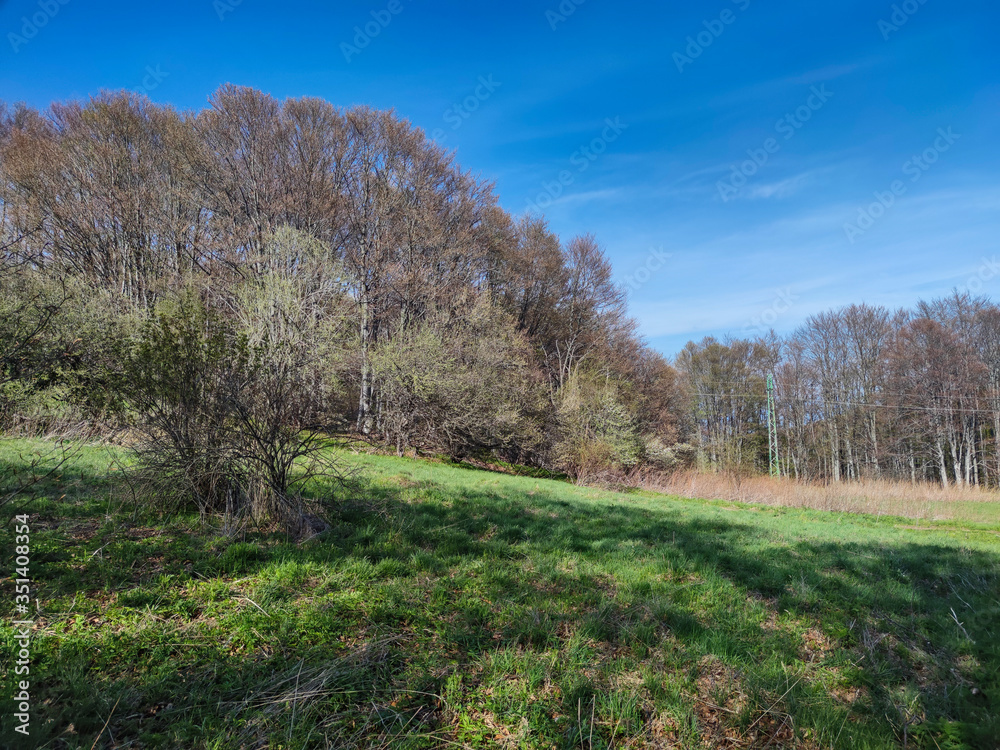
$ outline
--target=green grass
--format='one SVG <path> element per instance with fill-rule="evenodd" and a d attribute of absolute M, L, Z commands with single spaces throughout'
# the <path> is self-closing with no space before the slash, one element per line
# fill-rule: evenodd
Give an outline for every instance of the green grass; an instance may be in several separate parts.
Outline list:
<path fill-rule="evenodd" d="M 32 747 L 164 747 L 177 748 L 472 747 L 476 748 L 737 747 L 876 748 L 910 748 L 997 748 L 1000 719 L 1000 523 L 934 523 L 674 499 L 645 493 L 618 494 L 545 479 L 503 475 L 415 460 L 344 454 L 364 479 L 344 488 L 313 488 L 337 495 L 339 510 L 330 531 L 299 546 L 273 534 L 225 540 L 186 516 L 162 522 L 132 508 L 114 480 L 109 451 L 87 447 L 62 473 L 39 484 L 33 497 L 2 508 L 1 559 L 11 560 L 14 513 L 32 514 L 32 572 L 40 605 L 31 676 L 34 708 Z M 22 441 L 0 447 L 0 465 L 24 465 L 27 453 L 47 445 Z M 8 700 L 0 716 L 0 745 L 15 737 Z M 2 653 L 14 652 L 13 632 L 0 628 Z M 12 696 L 11 669 L 3 667 L 0 695 Z M 11 592 L 0 605 L 5 624 L 13 617 Z"/>

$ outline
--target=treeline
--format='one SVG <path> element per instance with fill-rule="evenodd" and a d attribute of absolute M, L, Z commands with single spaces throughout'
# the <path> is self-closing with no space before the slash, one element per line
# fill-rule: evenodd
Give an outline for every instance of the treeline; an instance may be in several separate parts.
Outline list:
<path fill-rule="evenodd" d="M 724 341 L 709 339 L 688 345 L 676 361 L 690 389 L 703 460 L 709 464 L 766 470 L 768 459 L 765 386 L 768 373 L 775 374 L 781 472 L 803 480 L 847 481 L 868 478 L 939 482 L 944 485 L 1000 485 L 1000 309 L 988 300 L 957 292 L 947 298 L 917 305 L 912 311 L 895 311 L 859 304 L 815 316 L 790 336 Z"/>
<path fill-rule="evenodd" d="M 86 102 L 56 103 L 43 112 L 24 106 L 0 107 L 0 265 L 0 429 L 43 428 L 58 418 L 129 425 L 145 435 L 150 451 L 185 457 L 184 481 L 214 503 L 226 502 L 257 460 L 269 468 L 253 481 L 287 489 L 289 464 L 312 450 L 291 436 L 354 433 L 394 447 L 467 458 L 483 457 L 559 470 L 581 479 L 624 474 L 644 465 L 669 469 L 685 457 L 686 405 L 674 368 L 640 340 L 606 256 L 591 235 L 561 241 L 539 217 L 513 217 L 500 208 L 492 185 L 461 169 L 450 154 L 392 113 L 361 107 L 339 109 L 319 99 L 277 100 L 256 90 L 226 85 L 201 112 L 180 112 L 128 93 L 105 93 Z"/>
<path fill-rule="evenodd" d="M 179 112 L 128 93 L 107 93 L 86 102 L 55 103 L 47 110 L 0 106 L 0 430 L 44 431 L 72 423 L 90 429 L 125 428 L 163 495 L 198 496 L 206 509 L 248 503 L 271 514 L 288 500 L 298 466 L 315 467 L 323 451 L 322 436 L 352 434 L 395 449 L 528 465 L 567 473 L 577 480 L 620 480 L 687 467 L 768 471 L 765 381 L 775 375 L 781 472 L 803 480 L 844 481 L 883 478 L 975 485 L 1000 485 L 1000 309 L 985 300 L 961 294 L 901 312 L 861 305 L 813 317 L 791 336 L 690 343 L 672 365 L 641 342 L 607 257 L 591 235 L 562 240 L 537 216 L 515 217 L 501 209 L 492 185 L 461 169 L 451 155 L 395 114 L 362 107 L 339 109 L 319 99 L 278 100 L 253 89 L 225 85 L 201 112 Z"/>

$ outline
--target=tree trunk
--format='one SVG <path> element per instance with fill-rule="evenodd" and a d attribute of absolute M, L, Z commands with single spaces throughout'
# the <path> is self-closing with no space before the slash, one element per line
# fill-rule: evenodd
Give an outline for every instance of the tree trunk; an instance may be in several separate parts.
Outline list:
<path fill-rule="evenodd" d="M 936 450 L 939 462 L 939 467 L 942 486 L 946 489 L 949 485 L 944 446 L 940 436 L 936 442 Z"/>
<path fill-rule="evenodd" d="M 951 457 L 954 470 L 956 485 L 962 486 L 963 482 L 963 475 L 961 463 L 959 440 L 953 434 L 952 438 L 949 442 Z"/>
<path fill-rule="evenodd" d="M 369 354 L 372 343 L 372 334 L 367 300 L 362 299 L 361 306 L 361 354 L 362 358 L 361 379 L 357 425 L 358 431 L 366 435 L 371 433 L 373 423 L 371 410 L 372 390 L 371 374 L 369 360 Z"/>
<path fill-rule="evenodd" d="M 839 483 L 841 480 L 840 452 L 839 445 L 839 438 L 836 427 L 834 426 L 831 437 L 831 468 L 833 476 L 833 481 Z"/>

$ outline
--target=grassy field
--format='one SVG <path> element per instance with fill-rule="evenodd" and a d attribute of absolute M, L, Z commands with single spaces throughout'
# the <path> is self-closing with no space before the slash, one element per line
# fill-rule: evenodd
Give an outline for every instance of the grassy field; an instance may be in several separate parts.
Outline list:
<path fill-rule="evenodd" d="M 87 447 L 71 464 L 1 511 L 4 570 L 0 736 L 5 747 L 337 748 L 607 748 L 611 747 L 1000 748 L 1000 520 L 931 522 L 671 498 L 647 493 L 624 494 L 393 457 L 344 454 L 360 477 L 346 487 L 314 487 L 337 498 L 332 529 L 302 545 L 261 533 L 228 540 L 184 516 L 163 523 L 133 508 L 118 489 L 111 451 Z M 19 745 L 11 715 L 13 632 L 13 516 L 31 513 L 31 572 L 38 601 L 32 668 L 32 737 Z M 48 446 L 21 441 L 0 446 L 0 465 L 26 465 L 30 453 Z"/>
<path fill-rule="evenodd" d="M 716 498 L 745 503 L 875 515 L 889 515 L 928 520 L 953 520 L 969 523 L 995 523 L 1000 516 L 1000 492 L 994 489 L 952 485 L 946 488 L 939 484 L 925 482 L 916 484 L 898 481 L 870 480 L 828 484 L 799 482 L 787 477 L 745 476 L 721 473 L 685 472 L 666 478 L 654 478 L 643 482 L 647 489 L 687 498 Z"/>

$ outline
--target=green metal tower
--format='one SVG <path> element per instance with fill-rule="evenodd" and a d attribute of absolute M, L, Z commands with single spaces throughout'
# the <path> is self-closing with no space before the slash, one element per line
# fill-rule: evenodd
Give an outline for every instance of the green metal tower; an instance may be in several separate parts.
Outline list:
<path fill-rule="evenodd" d="M 767 392 L 767 407 L 769 450 L 769 462 L 770 476 L 779 478 L 781 474 L 780 467 L 779 452 L 776 417 L 775 402 L 775 382 L 772 374 L 768 374 L 766 386 Z"/>

